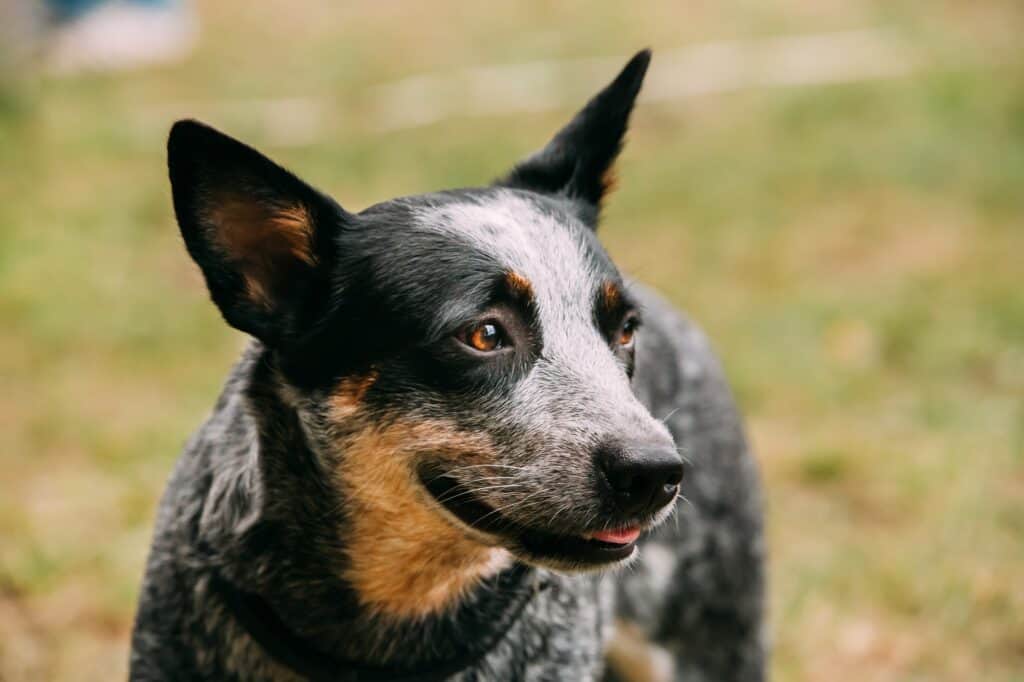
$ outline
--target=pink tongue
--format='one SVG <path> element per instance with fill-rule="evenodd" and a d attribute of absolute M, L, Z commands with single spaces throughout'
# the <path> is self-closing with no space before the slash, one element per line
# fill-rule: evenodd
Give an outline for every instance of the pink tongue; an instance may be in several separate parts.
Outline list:
<path fill-rule="evenodd" d="M 603 531 L 592 534 L 592 538 L 603 542 L 615 544 L 628 544 L 634 542 L 640 535 L 640 528 L 628 528 L 624 529 Z"/>

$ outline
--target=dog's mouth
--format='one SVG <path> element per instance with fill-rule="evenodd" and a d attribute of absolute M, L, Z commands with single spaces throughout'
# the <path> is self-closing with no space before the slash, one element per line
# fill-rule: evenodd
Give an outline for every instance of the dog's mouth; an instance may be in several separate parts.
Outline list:
<path fill-rule="evenodd" d="M 452 477 L 420 470 L 420 480 L 435 501 L 460 522 L 475 531 L 501 538 L 511 550 L 527 559 L 567 568 L 586 568 L 612 564 L 629 558 L 634 552 L 642 529 L 639 523 L 608 530 L 604 529 L 574 534 L 559 533 L 545 529 L 523 525 L 508 518 L 479 498 Z"/>

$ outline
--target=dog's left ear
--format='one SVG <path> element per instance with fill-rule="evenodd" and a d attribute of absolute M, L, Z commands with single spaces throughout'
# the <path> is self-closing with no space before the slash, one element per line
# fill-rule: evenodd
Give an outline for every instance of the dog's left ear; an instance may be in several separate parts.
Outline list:
<path fill-rule="evenodd" d="M 520 163 L 496 184 L 547 193 L 561 194 L 588 204 L 596 211 L 613 181 L 612 166 L 621 149 L 630 114 L 650 62 L 651 52 L 647 48 L 634 56 L 615 79 L 592 99 L 545 147 Z"/>

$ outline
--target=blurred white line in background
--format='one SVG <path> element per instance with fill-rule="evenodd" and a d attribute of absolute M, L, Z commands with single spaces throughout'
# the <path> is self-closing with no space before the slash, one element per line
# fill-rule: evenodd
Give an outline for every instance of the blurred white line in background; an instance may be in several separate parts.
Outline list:
<path fill-rule="evenodd" d="M 641 98 L 654 101 L 666 101 L 751 88 L 833 83 L 904 76 L 918 66 L 918 59 L 890 32 L 880 28 L 851 31 L 770 38 L 752 41 L 722 41 L 666 50 L 657 50 Z M 379 130 L 412 128 L 455 117 L 557 109 L 577 103 L 612 77 L 629 56 L 535 62 L 519 65 L 476 67 L 451 72 L 421 75 L 378 86 L 370 90 L 370 110 L 374 127 Z"/>
<path fill-rule="evenodd" d="M 193 118 L 227 129 L 242 137 L 255 136 L 263 144 L 275 147 L 303 147 L 321 142 L 331 134 L 332 125 L 341 114 L 333 113 L 340 106 L 330 98 L 305 96 L 273 98 L 253 97 L 217 100 L 179 100 L 145 110 L 134 120 L 138 134 L 143 139 L 148 139 L 155 130 L 165 130 L 170 121 L 185 118 Z"/>
<path fill-rule="evenodd" d="M 340 127 L 385 132 L 419 127 L 454 118 L 559 110 L 577 107 L 615 75 L 629 57 L 624 56 L 544 61 L 513 65 L 485 66 L 414 76 L 368 88 L 361 98 L 347 97 L 344 105 L 331 96 L 305 96 L 176 102 L 142 111 L 137 123 L 146 140 L 155 129 L 164 129 L 170 119 L 195 116 L 275 147 L 302 147 L 331 138 Z M 899 77 L 921 66 L 921 59 L 893 33 L 881 28 L 852 31 L 767 38 L 758 40 L 713 42 L 679 48 L 657 50 L 640 99 L 666 102 L 745 89 L 833 83 Z"/>

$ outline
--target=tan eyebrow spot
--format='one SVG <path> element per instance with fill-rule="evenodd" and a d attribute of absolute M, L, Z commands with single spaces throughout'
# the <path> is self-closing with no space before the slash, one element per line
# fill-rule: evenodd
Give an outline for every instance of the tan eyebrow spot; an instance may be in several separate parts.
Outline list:
<path fill-rule="evenodd" d="M 602 289 L 602 299 L 604 304 L 607 309 L 612 309 L 620 305 L 622 297 L 621 291 L 618 285 L 610 280 L 604 283 Z"/>
<path fill-rule="evenodd" d="M 508 271 L 505 278 L 510 289 L 516 294 L 528 297 L 533 297 L 533 292 L 532 285 L 528 279 L 519 273 L 512 271 Z"/>

